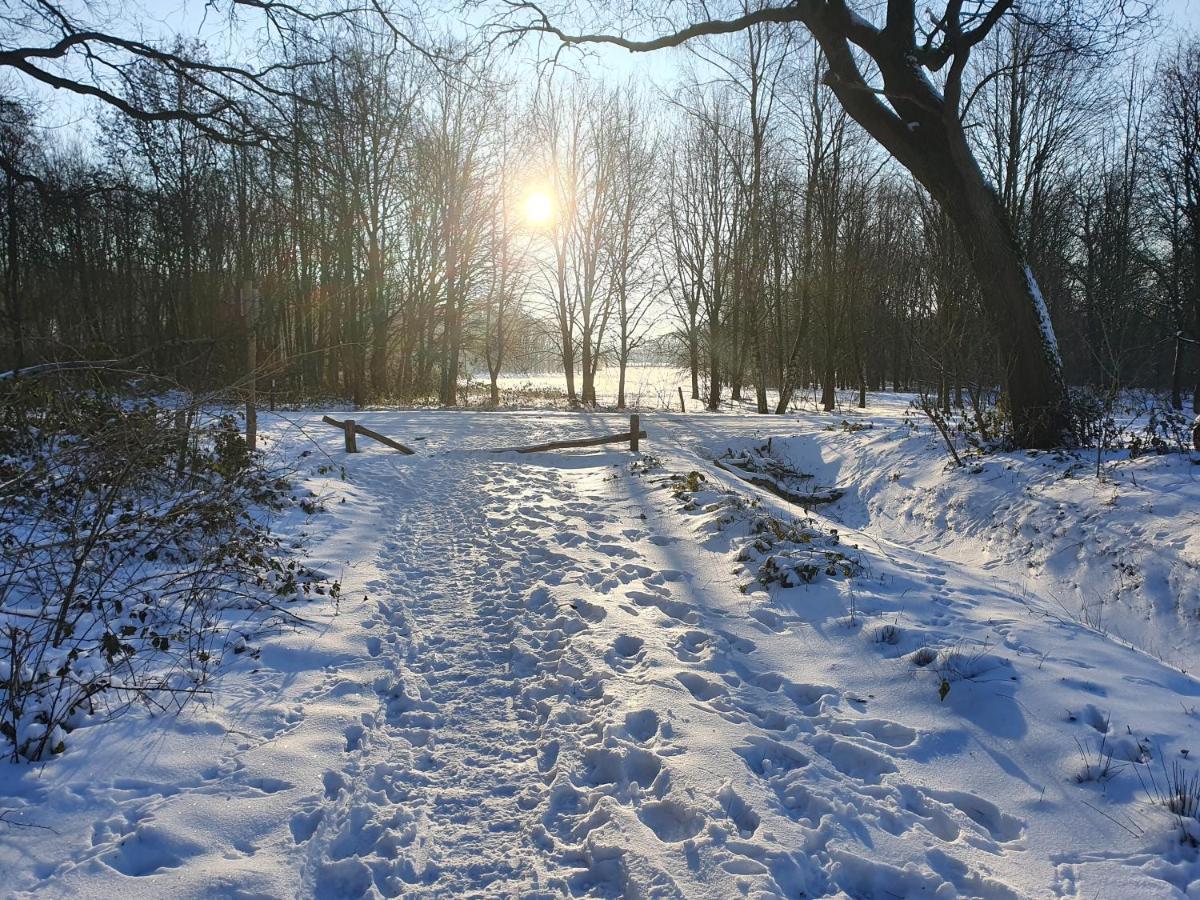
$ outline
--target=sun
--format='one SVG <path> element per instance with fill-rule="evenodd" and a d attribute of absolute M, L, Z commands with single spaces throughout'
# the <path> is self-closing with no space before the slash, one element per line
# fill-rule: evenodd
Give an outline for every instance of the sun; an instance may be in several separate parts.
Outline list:
<path fill-rule="evenodd" d="M 524 202 L 524 211 L 527 222 L 532 225 L 539 226 L 550 224 L 554 217 L 554 203 L 549 194 L 542 190 L 534 190 L 527 195 Z"/>

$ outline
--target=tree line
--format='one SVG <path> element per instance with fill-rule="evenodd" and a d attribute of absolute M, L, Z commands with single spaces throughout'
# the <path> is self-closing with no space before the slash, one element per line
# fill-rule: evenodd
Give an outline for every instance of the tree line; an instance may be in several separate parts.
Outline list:
<path fill-rule="evenodd" d="M 259 369 L 293 398 L 461 402 L 463 376 L 486 371 L 495 403 L 501 374 L 553 353 L 574 403 L 596 403 L 596 372 L 612 363 L 622 372 L 644 342 L 670 332 L 678 362 L 690 370 L 691 395 L 716 410 L 724 400 L 752 400 L 760 412 L 784 412 L 797 391 L 812 388 L 830 410 L 839 390 L 930 389 L 941 404 L 986 408 L 998 386 L 1028 412 L 1050 403 L 1056 380 L 1105 392 L 1142 384 L 1200 404 L 1200 85 L 1200 42 L 1184 40 L 1155 51 L 1091 46 L 1010 14 L 987 24 L 939 86 L 939 103 L 950 89 L 963 149 L 929 136 L 925 106 L 904 110 L 907 134 L 880 134 L 837 82 L 838 48 L 817 30 L 759 19 L 690 41 L 691 55 L 672 85 L 656 90 L 556 68 L 535 79 L 493 50 L 443 41 L 434 52 L 344 18 L 289 28 L 273 62 L 242 85 L 193 41 L 154 51 L 186 67 L 147 54 L 128 62 L 115 97 L 82 139 L 41 128 L 37 105 L 10 98 L 0 103 L 4 296 L 3 369 L 64 358 L 129 359 L 197 387 L 230 383 L 244 374 L 248 335 L 257 342 Z M 550 198 L 550 216 L 532 222 L 525 205 L 534 193 Z M 1042 424 L 1030 418 L 1020 443 L 1045 443 Z M 129 114 L 172 109 L 219 111 L 213 116 Z M 237 104 L 233 122 L 215 97 Z"/>

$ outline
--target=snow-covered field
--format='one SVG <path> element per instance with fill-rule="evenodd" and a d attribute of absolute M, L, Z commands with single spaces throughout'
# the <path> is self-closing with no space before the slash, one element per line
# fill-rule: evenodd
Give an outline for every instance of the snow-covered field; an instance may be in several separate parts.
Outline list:
<path fill-rule="evenodd" d="M 682 388 L 689 409 L 700 410 L 704 404 L 690 399 L 690 376 L 687 370 L 666 366 L 630 366 L 626 374 L 626 402 L 629 407 L 653 409 L 678 409 L 678 389 Z M 566 398 L 566 381 L 562 371 L 549 373 L 502 375 L 497 382 L 501 392 L 507 392 L 506 401 L 515 404 L 541 399 Z M 618 394 L 619 370 L 615 365 L 598 369 L 595 383 L 598 403 L 602 406 L 614 406 Z M 488 380 L 486 374 L 476 376 L 475 380 L 487 386 Z M 581 376 L 576 374 L 576 390 L 582 390 Z"/>
<path fill-rule="evenodd" d="M 544 411 L 358 413 L 362 423 L 417 447 L 408 458 L 361 438 L 358 456 L 343 455 L 340 435 L 309 412 L 260 422 L 272 451 L 300 462 L 325 509 L 281 523 L 288 540 L 307 541 L 314 565 L 342 579 L 341 601 L 310 610 L 313 627 L 276 636 L 218 681 L 208 702 L 166 720 L 136 714 L 74 733 L 67 752 L 43 765 L 0 767 L 0 872 L 7 895 L 193 897 L 521 896 L 792 897 L 1200 897 L 1199 824 L 1157 802 L 1176 766 L 1189 777 L 1200 770 L 1200 683 L 1194 677 L 1200 582 L 1200 468 L 1184 455 L 1109 460 L 1099 481 L 1093 459 L 1062 454 L 1001 454 L 952 470 L 931 428 L 906 426 L 904 402 L 875 396 L 866 412 L 778 417 L 647 412 L 641 460 L 620 449 L 493 456 L 482 448 L 624 430 L 622 415 Z M 797 526 L 802 510 L 728 471 L 738 465 L 778 474 L 802 492 L 844 491 Z"/>

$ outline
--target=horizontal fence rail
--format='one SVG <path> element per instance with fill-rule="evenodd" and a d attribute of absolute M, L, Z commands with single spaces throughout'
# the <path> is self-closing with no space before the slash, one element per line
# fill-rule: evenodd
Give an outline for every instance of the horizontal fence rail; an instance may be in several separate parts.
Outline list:
<path fill-rule="evenodd" d="M 340 421 L 326 415 L 321 419 L 325 423 L 343 430 L 345 434 L 346 453 L 357 453 L 357 446 L 356 435 L 363 435 L 394 449 L 406 455 L 413 455 L 416 451 L 391 438 L 365 427 L 351 419 Z"/>
<path fill-rule="evenodd" d="M 516 447 L 493 448 L 488 451 L 496 453 L 505 452 L 530 453 L 551 450 L 604 445 L 602 444 L 629 442 L 631 452 L 639 452 L 639 439 L 647 436 L 645 431 L 640 429 L 640 417 L 636 414 L 630 416 L 630 431 L 593 438 L 572 439 L 548 442 L 535 445 Z"/>

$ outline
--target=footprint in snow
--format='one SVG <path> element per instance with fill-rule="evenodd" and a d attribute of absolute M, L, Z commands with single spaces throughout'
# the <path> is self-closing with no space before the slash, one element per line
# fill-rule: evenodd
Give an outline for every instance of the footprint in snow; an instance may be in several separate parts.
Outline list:
<path fill-rule="evenodd" d="M 650 708 L 626 713 L 624 724 L 625 732 L 634 740 L 643 744 L 648 742 L 658 735 L 660 727 L 660 720 L 658 714 Z"/>
<path fill-rule="evenodd" d="M 730 648 L 742 654 L 748 654 L 754 652 L 757 648 L 756 643 L 749 639 L 740 637 L 730 632 L 719 630 L 716 633 L 728 644 Z"/>
<path fill-rule="evenodd" d="M 676 843 L 688 840 L 696 836 L 703 828 L 706 820 L 703 814 L 697 809 L 677 800 L 668 799 L 660 801 L 654 801 L 643 804 L 638 811 L 638 816 L 663 843 Z"/>
<path fill-rule="evenodd" d="M 888 756 L 852 742 L 838 739 L 828 734 L 821 734 L 813 742 L 813 747 L 839 771 L 846 775 L 870 784 L 878 784 L 884 775 L 898 771 L 896 765 Z"/>
<path fill-rule="evenodd" d="M 781 634 L 788 631 L 789 627 L 781 615 L 770 609 L 763 607 L 759 607 L 749 611 L 748 615 L 765 628 L 777 634 Z"/>
<path fill-rule="evenodd" d="M 692 695 L 696 699 L 703 702 L 708 702 L 720 697 L 726 696 L 728 692 L 724 686 L 708 680 L 698 674 L 690 672 L 679 672 L 675 677 Z"/>
<path fill-rule="evenodd" d="M 880 719 L 857 719 L 855 720 L 837 720 L 828 726 L 831 732 L 845 736 L 856 737 L 864 737 L 895 749 L 902 749 L 910 747 L 916 743 L 918 735 L 915 730 L 902 724 Z"/>
<path fill-rule="evenodd" d="M 733 790 L 732 782 L 727 780 L 717 794 L 717 799 L 727 816 L 731 819 L 738 831 L 740 837 L 747 839 L 753 836 L 761 823 L 761 817 Z"/>
<path fill-rule="evenodd" d="M 631 661 L 639 659 L 645 643 L 642 638 L 631 635 L 620 635 L 613 641 L 611 653 L 626 665 Z"/>
<path fill-rule="evenodd" d="M 607 748 L 595 748 L 584 753 L 582 780 L 589 785 L 599 787 L 609 785 L 621 786 L 636 783 L 643 789 L 650 789 L 662 769 L 662 761 L 656 754 L 636 748 L 613 749 Z"/>
<path fill-rule="evenodd" d="M 674 653 L 682 662 L 695 662 L 700 660 L 713 643 L 713 636 L 699 630 L 689 630 L 673 640 L 671 645 Z"/>
<path fill-rule="evenodd" d="M 764 709 L 750 705 L 743 705 L 742 709 L 750 719 L 752 723 L 761 728 L 771 731 L 786 731 L 793 722 L 777 711 Z"/>
<path fill-rule="evenodd" d="M 1024 824 L 1020 819 L 1003 812 L 993 803 L 970 793 L 950 790 L 939 790 L 927 788 L 924 792 L 932 799 L 953 806 L 986 831 L 992 839 L 999 843 L 1007 843 L 1017 840 L 1024 830 Z"/>

